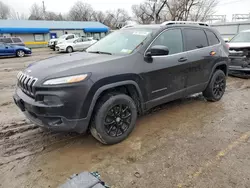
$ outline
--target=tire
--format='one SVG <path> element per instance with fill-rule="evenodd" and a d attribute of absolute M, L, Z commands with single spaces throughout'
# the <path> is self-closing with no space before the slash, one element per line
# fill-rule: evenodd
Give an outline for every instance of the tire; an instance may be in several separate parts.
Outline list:
<path fill-rule="evenodd" d="M 73 48 L 70 46 L 66 48 L 66 52 L 68 53 L 72 53 L 73 52 Z"/>
<path fill-rule="evenodd" d="M 90 131 L 93 136 L 99 141 L 104 144 L 109 145 L 116 144 L 126 139 L 133 130 L 135 126 L 137 118 L 137 111 L 136 106 L 132 98 L 124 94 L 110 93 L 100 99 L 100 100 L 96 106 L 94 113 L 94 116 L 91 123 L 90 127 Z"/>
<path fill-rule="evenodd" d="M 25 56 L 25 52 L 22 50 L 17 50 L 16 55 L 18 57 L 24 57 Z"/>
<path fill-rule="evenodd" d="M 226 78 L 225 73 L 221 70 L 216 70 L 213 75 L 207 87 L 203 92 L 203 96 L 207 99 L 207 101 L 215 102 L 220 100 L 223 96 L 225 92 L 226 86 Z"/>

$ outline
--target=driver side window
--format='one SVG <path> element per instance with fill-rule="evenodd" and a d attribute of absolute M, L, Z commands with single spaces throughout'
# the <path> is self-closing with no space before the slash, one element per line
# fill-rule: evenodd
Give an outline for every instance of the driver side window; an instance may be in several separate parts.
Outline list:
<path fill-rule="evenodd" d="M 155 40 L 151 46 L 160 45 L 162 45 L 168 47 L 169 51 L 169 55 L 178 53 L 183 52 L 183 45 L 182 34 L 181 29 L 172 29 L 170 30 L 164 31 L 163 33 L 159 35 L 157 39 Z"/>

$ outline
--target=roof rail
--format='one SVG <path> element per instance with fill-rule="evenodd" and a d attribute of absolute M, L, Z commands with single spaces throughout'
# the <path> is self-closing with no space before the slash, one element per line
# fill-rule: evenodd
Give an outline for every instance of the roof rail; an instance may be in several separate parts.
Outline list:
<path fill-rule="evenodd" d="M 210 26 L 206 23 L 202 22 L 186 21 L 167 21 L 165 22 L 164 22 L 160 25 L 166 25 L 181 24 L 191 24 L 203 26 L 208 26 L 208 27 Z"/>

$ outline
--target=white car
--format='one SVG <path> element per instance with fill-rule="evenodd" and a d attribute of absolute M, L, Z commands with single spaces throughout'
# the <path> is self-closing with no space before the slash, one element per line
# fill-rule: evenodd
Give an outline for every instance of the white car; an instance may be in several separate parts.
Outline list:
<path fill-rule="evenodd" d="M 230 60 L 229 67 L 229 74 L 235 76 L 245 78 L 250 78 L 250 30 L 244 30 L 246 31 L 242 31 L 232 38 L 228 44 L 229 46 L 229 52 L 230 52 L 229 56 Z"/>
<path fill-rule="evenodd" d="M 62 43 L 66 41 L 71 41 L 76 39 L 77 37 L 78 39 L 78 36 L 74 34 L 66 34 L 59 37 L 60 38 L 50 39 L 50 40 L 48 44 L 48 47 L 52 48 L 50 49 L 55 49 L 56 45 Z"/>
<path fill-rule="evenodd" d="M 95 40 L 92 38 L 84 38 L 80 37 L 82 38 L 78 38 L 72 41 L 73 40 L 69 41 L 66 41 L 62 43 L 56 45 L 56 50 L 60 52 L 65 52 L 70 53 L 76 51 L 84 50 L 85 49 L 91 45 L 97 42 L 97 40 Z"/>

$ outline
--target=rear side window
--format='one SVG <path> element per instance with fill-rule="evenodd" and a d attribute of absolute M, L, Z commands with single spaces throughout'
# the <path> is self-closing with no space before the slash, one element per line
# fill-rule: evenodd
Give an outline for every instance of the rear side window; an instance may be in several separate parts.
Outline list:
<path fill-rule="evenodd" d="M 12 39 L 14 43 L 18 43 L 22 42 L 20 38 L 12 38 Z"/>
<path fill-rule="evenodd" d="M 13 43 L 11 39 L 12 38 L 2 38 L 2 41 L 0 42 L 9 43 Z"/>
<path fill-rule="evenodd" d="M 67 40 L 75 38 L 74 37 L 74 35 L 69 35 L 67 38 Z"/>
<path fill-rule="evenodd" d="M 180 29 L 171 29 L 173 30 L 168 30 L 164 32 L 155 40 L 151 46 L 160 45 L 167 46 L 169 50 L 169 55 L 178 53 L 183 52 L 183 47 L 182 34 Z"/>
<path fill-rule="evenodd" d="M 208 43 L 206 35 L 204 31 L 199 29 L 184 29 L 184 36 L 186 49 L 187 51 L 192 50 L 198 49 L 200 48 L 207 47 L 208 45 Z"/>
<path fill-rule="evenodd" d="M 214 33 L 210 31 L 206 31 L 206 33 L 208 38 L 209 44 L 210 46 L 215 45 L 220 43 L 219 39 L 217 37 Z"/>

